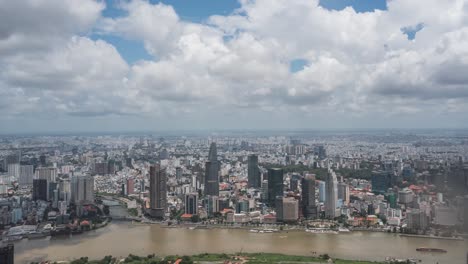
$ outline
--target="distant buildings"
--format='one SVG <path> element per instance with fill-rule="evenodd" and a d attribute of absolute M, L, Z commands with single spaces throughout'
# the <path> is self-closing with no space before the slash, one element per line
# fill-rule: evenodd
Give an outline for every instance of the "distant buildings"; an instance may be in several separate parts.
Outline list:
<path fill-rule="evenodd" d="M 337 178 L 335 173 L 333 170 L 329 169 L 326 180 L 326 190 L 325 211 L 325 216 L 332 219 L 338 216 L 336 208 L 337 208 Z"/>
<path fill-rule="evenodd" d="M 468 233 L 468 195 L 464 197 L 464 203 L 463 201 L 464 207 L 464 232 L 467 233 Z"/>
<path fill-rule="evenodd" d="M 283 180 L 283 169 L 277 168 L 271 168 L 269 169 L 268 170 L 268 202 L 271 206 L 275 206 L 276 197 L 281 196 L 282 198 L 284 189 Z"/>
<path fill-rule="evenodd" d="M 154 165 L 150 167 L 150 214 L 152 217 L 162 219 L 165 215 L 167 203 L 167 199 L 166 197 L 167 193 L 166 176 L 166 171 L 159 166 L 161 165 Z"/>
<path fill-rule="evenodd" d="M 258 156 L 256 155 L 249 155 L 248 158 L 248 187 L 255 188 L 260 188 L 261 186 L 261 176 L 260 171 L 258 165 Z"/>
<path fill-rule="evenodd" d="M 317 217 L 317 208 L 315 200 L 315 176 L 313 175 L 306 175 L 302 180 L 302 206 L 303 214 L 306 219 L 313 219 Z"/>
<path fill-rule="evenodd" d="M 213 142 L 212 144 L 211 142 L 208 158 L 209 161 L 205 163 L 205 187 L 204 185 L 205 191 L 204 189 L 205 195 L 219 196 L 219 173 L 220 165 L 218 160 L 217 159 L 217 154 L 216 143 Z"/>
<path fill-rule="evenodd" d="M 127 179 L 126 184 L 126 189 L 127 189 L 126 191 L 127 195 L 130 195 L 134 193 L 134 179 Z"/>
<path fill-rule="evenodd" d="M 426 230 L 429 226 L 429 221 L 428 217 L 424 211 L 417 209 L 412 209 L 408 211 L 407 212 L 407 227 L 410 231 L 415 232 L 422 230 Z"/>

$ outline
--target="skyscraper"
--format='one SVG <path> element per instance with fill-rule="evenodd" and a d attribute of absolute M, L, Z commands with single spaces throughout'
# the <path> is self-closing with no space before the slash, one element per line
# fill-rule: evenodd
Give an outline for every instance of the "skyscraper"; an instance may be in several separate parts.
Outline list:
<path fill-rule="evenodd" d="M 261 177 L 258 165 L 258 156 L 256 155 L 249 155 L 248 158 L 248 187 L 255 188 L 260 188 L 261 186 Z"/>
<path fill-rule="evenodd" d="M 385 193 L 391 185 L 391 175 L 392 174 L 387 171 L 374 171 L 373 173 L 372 171 L 371 181 L 372 187 L 372 191 L 378 193 Z"/>
<path fill-rule="evenodd" d="M 218 160 L 217 159 L 217 154 L 216 143 L 212 142 L 214 143 L 211 143 L 209 152 L 208 157 L 208 162 L 206 162 L 205 167 L 205 195 L 219 196 L 219 173 L 220 165 Z"/>
<path fill-rule="evenodd" d="M 47 180 L 43 179 L 34 179 L 33 182 L 33 200 L 35 201 L 40 200 L 47 201 L 48 195 L 48 184 Z"/>
<path fill-rule="evenodd" d="M 167 190 L 166 179 L 166 171 L 159 166 L 161 165 L 154 165 L 150 167 L 150 215 L 153 217 L 162 219 L 165 215 L 166 207 L 166 195 Z"/>
<path fill-rule="evenodd" d="M 317 217 L 317 208 L 315 200 L 315 176 L 310 174 L 307 174 L 302 180 L 302 206 L 303 214 L 306 219 L 313 219 Z"/>
<path fill-rule="evenodd" d="M 338 199 L 341 199 L 345 205 L 349 204 L 350 200 L 350 198 L 349 185 L 344 182 L 339 182 L 338 185 Z"/>
<path fill-rule="evenodd" d="M 33 184 L 34 170 L 33 165 L 21 165 L 20 168 L 19 181 L 19 185 L 22 186 L 30 186 Z"/>
<path fill-rule="evenodd" d="M 272 169 L 268 169 L 268 202 L 270 206 L 274 206 L 275 205 L 275 201 L 277 196 L 283 196 L 284 187 L 283 184 L 283 170 L 279 168 L 270 168 Z"/>
<path fill-rule="evenodd" d="M 94 203 L 94 178 L 90 175 L 81 175 L 72 177 L 71 184 L 71 200 L 77 205 L 91 204 Z"/>
<path fill-rule="evenodd" d="M 326 190 L 325 211 L 325 216 L 329 218 L 333 218 L 337 217 L 336 207 L 337 203 L 337 178 L 335 173 L 333 170 L 329 169 L 326 180 Z"/>

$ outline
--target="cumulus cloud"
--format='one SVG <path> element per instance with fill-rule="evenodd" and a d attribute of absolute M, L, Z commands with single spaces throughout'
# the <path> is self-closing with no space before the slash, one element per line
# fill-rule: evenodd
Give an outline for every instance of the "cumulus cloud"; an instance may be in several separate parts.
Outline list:
<path fill-rule="evenodd" d="M 124 11 L 121 17 L 102 17 L 101 13 L 105 7 L 103 1 L 34 1 L 28 0 L 0 1 L 0 109 L 12 115 L 78 115 L 82 116 L 119 115 L 151 116 L 184 115 L 188 118 L 210 113 L 220 118 L 227 117 L 271 116 L 271 113 L 283 113 L 299 120 L 308 120 L 312 113 L 327 113 L 327 118 L 335 116 L 363 117 L 378 113 L 414 116 L 431 111 L 443 114 L 466 113 L 468 96 L 468 0 L 432 0 L 418 1 L 392 0 L 388 2 L 388 10 L 358 13 L 349 7 L 339 11 L 323 9 L 317 0 L 240 0 L 241 7 L 228 15 L 211 17 L 202 23 L 184 21 L 171 6 L 160 3 L 155 4 L 142 0 L 121 1 L 116 7 Z M 96 37 L 115 36 L 142 42 L 151 58 L 128 65 L 112 45 L 102 40 L 91 40 L 88 36 L 91 31 Z M 290 65 L 296 58 L 307 62 L 303 69 L 296 72 L 290 71 Z M 424 25 L 413 41 L 404 34 L 417 25 Z"/>

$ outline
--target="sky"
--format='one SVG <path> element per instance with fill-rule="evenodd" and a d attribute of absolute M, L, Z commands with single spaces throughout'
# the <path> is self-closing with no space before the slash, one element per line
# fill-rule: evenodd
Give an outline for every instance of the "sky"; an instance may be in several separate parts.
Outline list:
<path fill-rule="evenodd" d="M 150 0 L 0 0 L 0 133 L 131 131 L 247 129 L 296 129 L 439 128 L 443 129 L 468 128 L 468 0 L 196 0 Z"/>

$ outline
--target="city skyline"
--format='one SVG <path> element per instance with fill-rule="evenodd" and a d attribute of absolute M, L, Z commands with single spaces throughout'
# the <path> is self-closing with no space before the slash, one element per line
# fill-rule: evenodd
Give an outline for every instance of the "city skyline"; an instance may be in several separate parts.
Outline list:
<path fill-rule="evenodd" d="M 467 128 L 466 58 L 468 54 L 466 1 L 364 1 L 309 0 L 283 1 L 224 1 L 217 3 L 202 1 L 188 4 L 178 0 L 156 1 L 133 0 L 129 1 L 53 1 L 34 5 L 27 1 L 2 1 L 0 7 L 0 74 L 0 133 L 35 132 L 39 133 L 68 132 L 188 130 L 248 129 L 332 129 Z"/>

